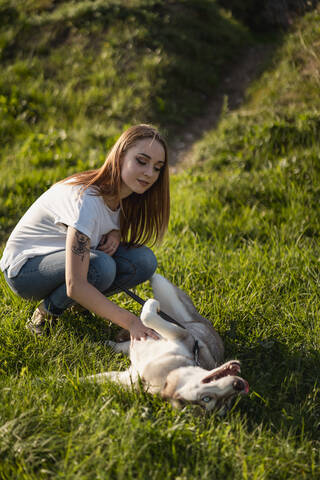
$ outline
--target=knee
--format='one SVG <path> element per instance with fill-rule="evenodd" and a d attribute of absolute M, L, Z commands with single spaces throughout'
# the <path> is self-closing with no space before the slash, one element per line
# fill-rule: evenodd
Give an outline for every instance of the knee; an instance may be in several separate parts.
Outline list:
<path fill-rule="evenodd" d="M 157 267 L 157 261 L 156 257 L 152 251 L 147 247 L 143 246 L 138 248 L 137 247 L 134 257 L 134 263 L 136 270 L 138 273 L 141 281 L 145 281 L 151 278 L 155 271 Z"/>
<path fill-rule="evenodd" d="M 147 278 L 148 280 L 153 275 L 157 268 L 157 259 L 155 255 L 152 250 L 151 250 L 147 247 L 140 247 L 144 250 L 143 255 L 143 262 L 144 268 L 146 272 Z"/>
<path fill-rule="evenodd" d="M 90 254 L 90 261 L 88 275 L 88 281 L 98 289 L 99 291 L 103 292 L 109 288 L 115 280 L 116 272 L 116 264 L 112 257 L 102 252 L 95 252 Z"/>
<path fill-rule="evenodd" d="M 151 250 L 145 246 L 139 247 L 127 248 L 120 246 L 114 258 L 117 265 L 117 276 L 116 281 L 118 286 L 125 285 L 130 288 L 146 281 L 150 279 L 157 267 L 157 261 L 155 256 Z"/>

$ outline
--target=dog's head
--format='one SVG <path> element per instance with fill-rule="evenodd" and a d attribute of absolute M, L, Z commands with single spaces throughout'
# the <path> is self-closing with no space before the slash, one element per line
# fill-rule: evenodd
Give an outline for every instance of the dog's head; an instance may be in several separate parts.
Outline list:
<path fill-rule="evenodd" d="M 239 394 L 247 394 L 249 390 L 248 382 L 240 377 L 240 362 L 233 360 L 209 372 L 199 367 L 184 367 L 174 370 L 168 375 L 166 383 L 162 392 L 162 396 L 170 400 L 173 405 L 179 408 L 186 404 L 196 404 L 204 408 L 206 412 L 210 412 L 214 410 L 222 411 L 229 403 L 232 398 Z"/>

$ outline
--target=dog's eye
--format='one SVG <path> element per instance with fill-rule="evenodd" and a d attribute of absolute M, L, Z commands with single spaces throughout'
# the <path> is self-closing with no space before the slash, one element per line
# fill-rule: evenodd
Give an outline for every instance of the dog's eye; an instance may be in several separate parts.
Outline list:
<path fill-rule="evenodd" d="M 210 402 L 212 399 L 210 396 L 204 396 L 203 398 L 202 396 L 202 401 L 206 403 Z"/>

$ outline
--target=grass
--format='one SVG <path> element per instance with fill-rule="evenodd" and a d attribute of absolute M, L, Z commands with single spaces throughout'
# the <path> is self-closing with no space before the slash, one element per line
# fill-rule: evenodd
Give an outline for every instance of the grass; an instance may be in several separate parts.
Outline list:
<path fill-rule="evenodd" d="M 108 150 L 122 130 L 133 123 L 150 122 L 162 127 L 169 136 L 197 112 L 201 112 L 214 85 L 218 84 L 224 66 L 253 40 L 248 30 L 210 0 L 173 2 L 146 0 L 120 2 L 116 0 L 67 2 L 1 0 L 0 5 L 0 57 L 1 65 L 0 88 L 1 197 L 0 212 L 0 238 L 4 241 L 17 219 L 43 190 L 54 181 L 77 171 L 89 169 L 101 164 Z"/>
<path fill-rule="evenodd" d="M 141 391 L 128 391 L 112 384 L 94 385 L 80 383 L 78 377 L 107 369 L 125 368 L 127 360 L 107 348 L 105 340 L 114 336 L 116 328 L 93 316 L 70 315 L 67 311 L 48 339 L 34 339 L 25 332 L 24 324 L 36 305 L 13 296 L 1 276 L 0 345 L 1 400 L 0 405 L 0 478 L 46 479 L 55 478 L 90 479 L 120 478 L 163 479 L 315 479 L 320 477 L 319 439 L 320 419 L 320 392 L 318 374 L 320 366 L 319 273 L 319 150 L 320 104 L 318 93 L 320 65 L 319 32 L 320 9 L 299 20 L 260 79 L 251 86 L 244 105 L 235 112 L 225 112 L 218 128 L 208 133 L 197 146 L 193 166 L 172 177 L 172 215 L 169 232 L 162 246 L 156 248 L 160 271 L 191 296 L 200 312 L 211 320 L 224 339 L 227 358 L 241 359 L 243 375 L 249 382 L 251 390 L 224 418 L 196 416 L 192 406 L 177 412 L 166 403 Z M 5 139 L 1 155 L 1 195 L 0 214 L 3 240 L 28 205 L 53 181 L 71 171 L 100 163 L 105 148 L 133 112 L 119 121 L 111 116 L 107 127 L 93 138 L 92 131 L 102 124 L 103 113 L 85 110 L 84 88 L 74 95 L 74 104 L 79 101 L 79 119 L 73 107 L 71 83 L 78 77 L 63 69 L 58 73 L 65 102 L 56 94 L 57 102 L 40 88 L 46 67 L 54 70 L 54 59 L 61 62 L 66 38 L 72 43 L 70 68 L 74 61 L 72 48 L 82 48 L 81 39 L 91 21 L 88 13 L 109 4 L 121 18 L 116 2 L 57 3 L 39 2 L 9 3 L 19 15 L 6 34 L 8 38 L 3 59 L 2 85 L 10 85 L 10 96 L 4 94 L 2 122 Z M 30 29 L 36 24 L 43 30 L 40 36 L 47 49 L 20 58 L 19 50 L 27 24 Z M 67 12 L 79 41 L 66 35 L 52 45 L 53 33 L 58 26 L 61 37 Z M 245 31 L 227 13 L 216 9 L 214 2 L 199 2 L 203 8 L 213 9 L 230 27 Z M 122 294 L 114 298 L 119 304 L 137 313 L 139 308 Z M 143 13 L 152 2 L 130 2 L 137 18 Z M 88 55 L 76 68 L 83 72 L 94 68 Z M 122 41 L 113 21 L 107 41 Z M 150 286 L 144 285 L 136 289 L 144 298 L 151 295 Z M 194 8 L 195 2 L 182 2 L 178 6 L 169 2 L 172 8 Z M 23 89 L 17 72 L 29 79 Z M 49 78 L 50 91 L 54 91 L 57 79 Z M 155 109 L 148 110 L 161 126 Z M 83 83 L 93 87 L 92 76 Z M 98 21 L 96 28 L 100 36 L 102 27 Z M 22 97 L 28 100 L 24 111 Z M 157 9 L 166 8 L 158 1 Z M 82 23 L 84 12 L 88 23 Z M 180 121 L 186 118 L 181 111 Z"/>

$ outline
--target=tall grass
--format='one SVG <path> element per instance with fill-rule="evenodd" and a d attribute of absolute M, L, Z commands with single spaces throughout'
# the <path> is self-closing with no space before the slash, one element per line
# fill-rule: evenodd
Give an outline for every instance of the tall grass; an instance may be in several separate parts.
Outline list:
<path fill-rule="evenodd" d="M 108 349 L 104 342 L 115 335 L 116 328 L 99 318 L 66 312 L 47 338 L 35 339 L 25 331 L 24 324 L 36 305 L 13 296 L 1 275 L 0 346 L 1 397 L 0 408 L 0 478 L 46 479 L 51 478 L 96 479 L 114 478 L 169 479 L 311 479 L 320 477 L 319 439 L 320 421 L 320 392 L 318 374 L 320 365 L 319 272 L 319 157 L 320 100 L 317 91 L 319 72 L 319 9 L 298 22 L 263 77 L 251 87 L 245 104 L 237 112 L 225 114 L 217 130 L 208 133 L 197 147 L 193 166 L 172 177 L 172 214 L 170 230 L 162 246 L 156 249 L 160 272 L 185 290 L 193 299 L 200 312 L 211 320 L 224 339 L 227 358 L 239 358 L 242 362 L 242 374 L 250 383 L 250 394 L 235 405 L 225 418 L 196 416 L 192 406 L 178 412 L 157 397 L 124 389 L 113 384 L 95 385 L 79 382 L 80 376 L 111 369 L 125 368 L 129 361 Z M 2 160 L 1 211 L 3 238 L 30 202 L 60 174 L 98 161 L 103 154 L 99 150 L 81 160 L 74 133 L 70 141 L 68 125 L 76 125 L 76 119 L 42 130 L 53 121 L 54 114 L 46 116 L 47 107 L 40 99 L 34 111 L 43 111 L 45 116 L 41 128 L 22 125 L 21 136 L 19 115 L 2 117 L 16 125 L 18 134 L 4 147 Z M 139 308 L 122 294 L 113 299 L 138 314 Z M 60 11 L 41 10 L 39 1 L 39 24 L 57 15 Z M 16 61 L 2 75 L 23 70 L 24 60 Z M 152 294 L 146 283 L 137 289 L 144 298 Z M 90 124 L 87 120 L 79 138 L 89 138 Z M 84 9 L 103 4 L 99 2 L 84 2 Z M 61 3 L 65 11 L 78 7 Z M 34 63 L 44 61 L 38 51 Z M 86 68 L 79 59 L 79 69 Z M 118 127 L 112 122 L 115 136 Z M 41 96 L 35 85 L 34 94 Z"/>

